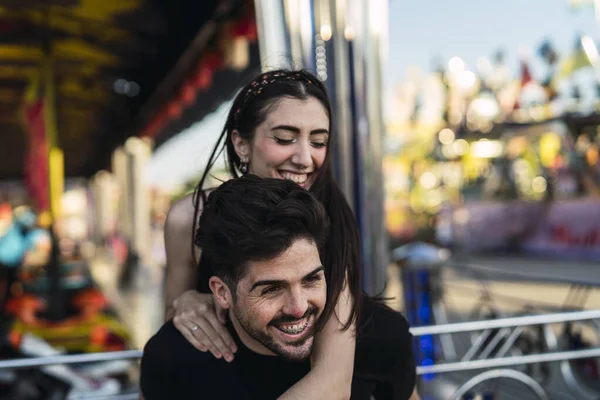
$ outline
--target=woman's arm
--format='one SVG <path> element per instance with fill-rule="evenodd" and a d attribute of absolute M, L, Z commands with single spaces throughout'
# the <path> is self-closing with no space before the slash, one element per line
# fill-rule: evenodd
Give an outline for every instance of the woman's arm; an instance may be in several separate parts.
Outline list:
<path fill-rule="evenodd" d="M 174 315 L 174 310 L 173 301 L 185 292 L 194 289 L 197 278 L 197 273 L 192 256 L 191 242 L 193 233 L 193 227 L 194 223 L 193 218 L 194 213 L 193 196 L 188 195 L 174 203 L 169 210 L 165 224 L 164 233 L 167 266 L 166 267 L 166 320 L 171 319 Z M 200 255 L 199 249 L 196 249 L 198 259 Z"/>
<path fill-rule="evenodd" d="M 165 244 L 167 260 L 166 287 L 166 320 L 173 319 L 174 325 L 189 342 L 200 351 L 210 351 L 217 358 L 223 357 L 228 361 L 233 360 L 233 354 L 237 349 L 233 340 L 224 325 L 225 321 L 225 310 L 221 310 L 214 300 L 212 294 L 201 294 L 195 290 L 197 279 L 197 267 L 192 256 L 192 246 L 191 242 L 194 232 L 194 212 L 193 195 L 189 195 L 174 203 L 169 211 L 165 225 Z M 194 248 L 196 260 L 200 260 L 201 252 L 200 248 Z"/>
<path fill-rule="evenodd" d="M 323 357 L 320 363 L 314 363 L 310 372 L 281 396 L 280 395 L 279 400 L 298 400 L 302 399 L 311 400 L 328 400 L 333 399 L 346 400 L 350 398 L 354 363 L 354 347 L 355 341 L 353 335 L 349 335 L 353 331 L 352 328 L 344 332 L 339 331 L 334 337 L 335 344 L 329 344 L 327 350 L 322 353 Z"/>
<path fill-rule="evenodd" d="M 421 400 L 421 399 L 418 393 L 417 389 L 416 385 L 411 396 L 409 400 Z"/>
<path fill-rule="evenodd" d="M 351 395 L 351 387 L 353 375 L 356 338 L 354 323 L 349 329 L 342 331 L 341 329 L 349 317 L 352 304 L 352 299 L 347 285 L 345 289 L 340 295 L 336 309 L 336 313 L 332 315 L 322 331 L 316 335 L 311 358 L 312 367 L 310 372 L 281 396 L 278 400 L 321 399 L 325 400 L 332 399 L 348 400 Z"/>

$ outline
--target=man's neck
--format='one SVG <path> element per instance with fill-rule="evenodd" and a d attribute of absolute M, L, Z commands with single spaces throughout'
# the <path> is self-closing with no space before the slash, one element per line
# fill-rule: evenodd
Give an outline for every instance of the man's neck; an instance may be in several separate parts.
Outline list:
<path fill-rule="evenodd" d="M 261 355 L 276 356 L 276 354 L 271 351 L 258 341 L 250 336 L 248 333 L 241 325 L 231 309 L 229 311 L 229 318 L 232 323 L 234 329 L 243 345 L 253 352 Z"/>

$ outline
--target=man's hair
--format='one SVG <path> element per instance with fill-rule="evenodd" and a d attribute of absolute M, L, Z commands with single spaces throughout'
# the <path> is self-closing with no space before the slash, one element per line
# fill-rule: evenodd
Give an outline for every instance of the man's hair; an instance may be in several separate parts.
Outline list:
<path fill-rule="evenodd" d="M 297 239 L 308 239 L 316 244 L 321 255 L 327 236 L 329 221 L 324 208 L 309 191 L 305 190 L 290 180 L 276 179 L 265 179 L 252 175 L 247 175 L 224 183 L 209 196 L 203 210 L 194 242 L 202 249 L 202 256 L 207 258 L 215 274 L 227 284 L 235 295 L 237 283 L 244 276 L 248 262 L 273 259 L 287 250 Z"/>

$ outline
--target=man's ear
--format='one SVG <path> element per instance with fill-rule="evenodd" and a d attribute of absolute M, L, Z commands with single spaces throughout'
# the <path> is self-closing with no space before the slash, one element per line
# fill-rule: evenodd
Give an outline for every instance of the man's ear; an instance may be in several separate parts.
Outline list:
<path fill-rule="evenodd" d="M 242 138 L 238 130 L 233 130 L 232 135 L 232 142 L 236 153 L 242 162 L 248 163 L 250 158 L 250 143 L 246 139 Z"/>
<path fill-rule="evenodd" d="M 209 287 L 214 295 L 216 300 L 221 308 L 226 309 L 230 309 L 233 305 L 233 297 L 229 287 L 223 280 L 216 276 L 212 276 L 209 280 Z"/>

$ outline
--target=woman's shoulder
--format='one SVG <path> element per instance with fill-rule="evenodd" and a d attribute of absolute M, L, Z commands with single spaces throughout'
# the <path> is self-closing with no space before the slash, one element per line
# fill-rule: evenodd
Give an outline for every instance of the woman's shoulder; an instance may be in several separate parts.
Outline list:
<path fill-rule="evenodd" d="M 167 216 L 167 229 L 170 227 L 179 230 L 185 229 L 186 230 L 192 229 L 194 220 L 195 210 L 197 207 L 198 211 L 198 217 L 201 213 L 203 204 L 203 196 L 196 196 L 196 192 L 187 194 L 172 203 Z M 211 188 L 203 191 L 204 195 L 208 196 L 215 190 Z"/>
<path fill-rule="evenodd" d="M 165 230 L 170 231 L 188 231 L 192 229 L 193 223 L 195 205 L 194 204 L 194 194 L 189 194 L 172 203 L 167 215 L 165 226 Z"/>
<path fill-rule="evenodd" d="M 203 195 L 196 196 L 196 191 L 185 195 L 172 203 L 167 215 L 165 226 L 165 232 L 169 233 L 169 235 L 176 235 L 183 234 L 187 235 L 191 234 L 194 228 L 194 217 L 199 218 L 202 212 L 203 204 L 203 198 L 209 196 L 216 188 L 211 188 L 203 190 Z"/>

